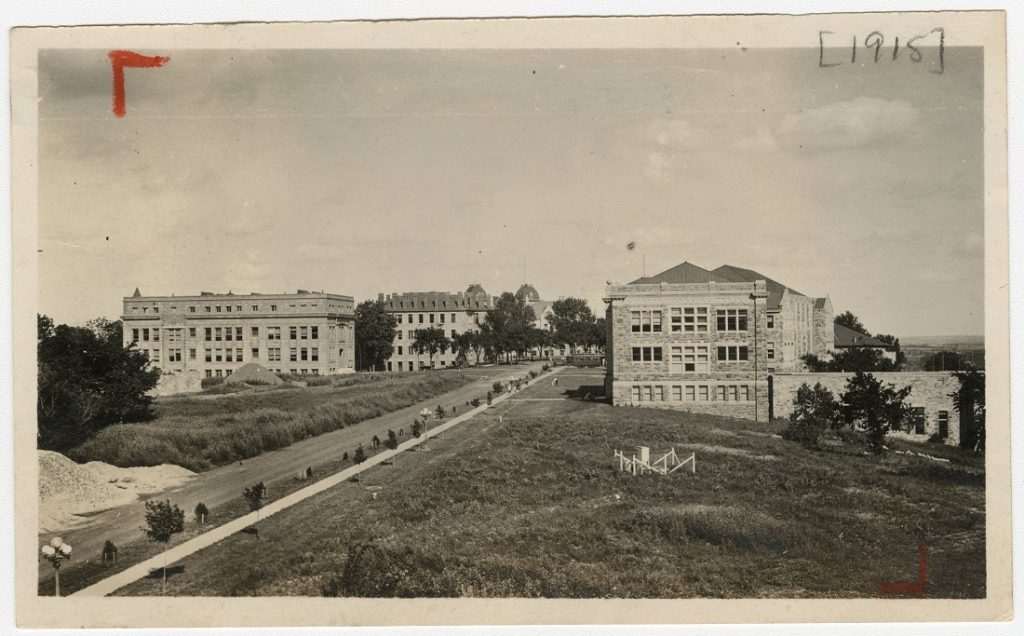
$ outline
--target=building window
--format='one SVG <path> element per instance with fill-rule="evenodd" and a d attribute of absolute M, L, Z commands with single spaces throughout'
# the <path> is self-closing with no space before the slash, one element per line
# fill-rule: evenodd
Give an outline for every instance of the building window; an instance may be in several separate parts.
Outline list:
<path fill-rule="evenodd" d="M 251 310 L 254 312 L 258 312 L 259 308 L 259 306 L 257 305 L 251 305 Z"/>
<path fill-rule="evenodd" d="M 688 401 L 695 401 L 696 397 L 696 387 L 693 385 L 686 385 L 685 390 L 685 399 Z"/>
<path fill-rule="evenodd" d="M 213 353 L 212 349 L 206 349 L 205 352 L 205 361 L 208 362 L 213 362 L 212 357 Z"/>
<path fill-rule="evenodd" d="M 217 369 L 215 372 L 215 376 L 218 377 L 223 377 L 223 372 L 221 369 Z"/>
<path fill-rule="evenodd" d="M 271 305 L 270 307 L 270 311 L 275 312 L 277 311 L 277 305 Z"/>
<path fill-rule="evenodd" d="M 209 305 L 204 305 L 204 310 L 206 313 L 210 313 L 211 311 L 211 306 Z"/>
<path fill-rule="evenodd" d="M 298 352 L 297 348 L 293 347 L 292 346 L 289 350 L 289 360 L 293 362 L 297 361 L 298 359 Z"/>
<path fill-rule="evenodd" d="M 309 360 L 307 356 L 308 352 L 307 348 L 304 347 L 300 349 L 300 360 L 305 361 Z"/>
<path fill-rule="evenodd" d="M 240 305 L 236 306 L 235 307 L 236 311 L 238 312 L 242 312 L 242 306 Z"/>
<path fill-rule="evenodd" d="M 450 322 L 452 323 L 456 323 L 457 321 L 457 314 L 453 313 L 452 312 Z"/>
<path fill-rule="evenodd" d="M 403 348 L 402 346 L 398 346 L 397 349 L 397 355 L 403 355 Z"/>
<path fill-rule="evenodd" d="M 412 314 L 408 314 L 407 319 L 407 321 L 410 325 L 411 324 L 415 321 L 413 321 L 413 316 Z"/>
<path fill-rule="evenodd" d="M 709 401 L 709 387 L 706 385 L 699 385 L 697 393 L 698 397 L 698 401 Z"/>
<path fill-rule="evenodd" d="M 206 327 L 208 328 L 204 328 L 204 339 L 207 343 L 208 342 L 212 341 L 212 328 Z"/>
<path fill-rule="evenodd" d="M 709 370 L 709 349 L 707 345 L 683 346 L 683 371 L 687 373 L 707 373 Z"/>
<path fill-rule="evenodd" d="M 235 357 L 237 362 L 243 362 L 243 348 L 236 348 L 236 353 Z"/>
<path fill-rule="evenodd" d="M 190 348 L 189 351 L 189 359 L 191 360 L 195 360 L 196 358 L 196 349 L 194 348 Z"/>
<path fill-rule="evenodd" d="M 238 341 L 242 341 L 243 337 L 242 333 L 244 329 L 240 326 L 236 327 L 235 328 L 235 340 Z"/>
<path fill-rule="evenodd" d="M 168 349 L 168 362 L 181 362 L 182 358 L 181 351 L 180 349 Z"/>
<path fill-rule="evenodd" d="M 317 340 L 318 338 L 318 326 L 311 326 L 310 329 L 310 339 Z"/>
<path fill-rule="evenodd" d="M 228 327 L 224 328 L 224 337 L 225 341 L 233 341 L 233 334 L 232 329 L 231 327 Z"/>
<path fill-rule="evenodd" d="M 225 350 L 225 361 L 228 362 L 233 362 L 234 360 L 234 350 L 230 348 L 229 348 Z"/>
<path fill-rule="evenodd" d="M 277 327 L 267 327 L 267 340 L 281 340 L 281 327 Z"/>
<path fill-rule="evenodd" d="M 914 426 L 914 433 L 920 435 L 925 434 L 925 411 L 924 407 L 912 407 L 911 410 L 912 421 Z"/>
<path fill-rule="evenodd" d="M 131 343 L 135 343 L 139 341 L 139 329 L 137 328 L 133 328 L 132 331 L 132 338 Z"/>
<path fill-rule="evenodd" d="M 218 327 L 214 329 L 214 340 L 217 341 L 222 341 L 222 328 Z"/>
<path fill-rule="evenodd" d="M 273 362 L 281 362 L 281 348 L 268 348 L 268 361 Z"/>
<path fill-rule="evenodd" d="M 716 314 L 717 330 L 721 332 L 728 332 L 747 331 L 747 310 L 743 309 L 728 309 L 726 310 L 717 310 Z"/>
<path fill-rule="evenodd" d="M 144 342 L 148 342 L 150 338 L 150 330 L 147 328 L 143 328 L 142 331 L 142 339 Z"/>
<path fill-rule="evenodd" d="M 738 399 L 745 401 L 750 401 L 750 385 L 741 385 L 739 388 L 739 394 Z"/>
<path fill-rule="evenodd" d="M 402 324 L 403 322 L 403 315 L 401 314 L 396 314 L 396 323 L 398 324 Z"/>
<path fill-rule="evenodd" d="M 228 313 L 232 312 L 232 306 L 228 305 L 227 307 L 226 305 L 226 312 L 228 312 Z"/>
<path fill-rule="evenodd" d="M 671 391 L 672 389 L 672 401 L 682 401 L 682 387 L 679 385 L 673 385 Z"/>
<path fill-rule="evenodd" d="M 259 327 L 251 327 L 251 337 L 256 339 L 259 335 Z"/>
<path fill-rule="evenodd" d="M 218 306 L 215 306 L 215 312 L 217 313 L 221 313 L 222 311 L 222 306 Z"/>
<path fill-rule="evenodd" d="M 189 312 L 192 313 L 196 313 L 196 307 L 194 306 L 189 306 Z"/>
<path fill-rule="evenodd" d="M 715 395 L 717 401 L 726 401 L 726 387 L 723 385 L 719 385 L 715 387 Z"/>
<path fill-rule="evenodd" d="M 421 325 L 424 321 L 424 315 L 422 314 L 418 314 L 418 320 Z"/>
<path fill-rule="evenodd" d="M 289 332 L 290 340 L 296 340 L 297 336 L 298 330 L 296 326 L 293 326 L 289 327 Z"/>
<path fill-rule="evenodd" d="M 160 341 L 160 329 L 158 328 L 153 328 L 152 331 L 152 339 L 155 343 Z"/>
<path fill-rule="evenodd" d="M 443 314 L 439 314 L 439 320 L 441 324 L 445 323 L 445 314 L 441 313 Z"/>
<path fill-rule="evenodd" d="M 775 345 L 771 342 L 767 342 L 767 360 L 775 360 Z"/>
<path fill-rule="evenodd" d="M 643 310 L 641 311 L 631 311 L 631 328 L 632 332 L 641 332 L 646 333 L 662 331 L 662 310 Z"/>
<path fill-rule="evenodd" d="M 662 347 L 632 347 L 632 359 L 636 362 L 662 362 Z"/>
<path fill-rule="evenodd" d="M 631 398 L 632 402 L 639 402 L 641 399 L 641 387 L 638 385 L 633 385 L 631 388 Z"/>
<path fill-rule="evenodd" d="M 309 339 L 308 338 L 308 327 L 306 326 L 302 326 L 299 328 L 300 338 L 300 339 L 305 340 Z"/>
<path fill-rule="evenodd" d="M 766 316 L 766 326 L 769 330 L 775 327 L 775 316 L 772 314 L 770 314 Z"/>
<path fill-rule="evenodd" d="M 449 336 L 453 339 L 456 338 L 457 334 L 457 330 L 453 329 L 451 331 L 451 336 Z"/>
<path fill-rule="evenodd" d="M 941 410 L 937 412 L 938 434 L 941 439 L 946 439 L 948 436 L 949 412 L 945 410 Z"/>
<path fill-rule="evenodd" d="M 683 309 L 683 328 L 685 332 L 692 333 L 704 333 L 708 332 L 708 307 L 687 307 Z"/>
<path fill-rule="evenodd" d="M 397 340 L 402 340 L 403 338 L 403 332 L 400 330 L 399 330 L 395 333 L 397 333 Z"/>
<path fill-rule="evenodd" d="M 717 362 L 742 362 L 748 360 L 748 346 L 729 345 L 727 346 L 717 346 Z"/>
<path fill-rule="evenodd" d="M 196 328 L 194 327 L 190 327 L 189 330 L 189 337 L 191 338 L 195 338 L 196 336 Z"/>

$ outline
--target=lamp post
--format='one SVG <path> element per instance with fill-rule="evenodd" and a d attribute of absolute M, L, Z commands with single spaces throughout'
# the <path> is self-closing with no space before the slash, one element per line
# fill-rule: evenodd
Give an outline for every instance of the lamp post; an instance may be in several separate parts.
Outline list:
<path fill-rule="evenodd" d="M 60 584 L 59 573 L 62 562 L 71 558 L 72 546 L 64 542 L 61 537 L 55 537 L 46 545 L 42 546 L 41 551 L 42 555 L 50 562 L 55 572 L 55 596 L 60 597 Z"/>

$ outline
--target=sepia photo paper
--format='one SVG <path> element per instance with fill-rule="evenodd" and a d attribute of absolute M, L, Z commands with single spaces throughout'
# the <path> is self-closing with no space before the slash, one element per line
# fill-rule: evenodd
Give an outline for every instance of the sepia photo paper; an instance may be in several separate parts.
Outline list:
<path fill-rule="evenodd" d="M 976 621 L 1011 620 L 1010 464 L 1006 36 L 1002 11 L 855 14 L 425 20 L 20 28 L 11 32 L 17 623 L 21 627 L 193 627 Z"/>

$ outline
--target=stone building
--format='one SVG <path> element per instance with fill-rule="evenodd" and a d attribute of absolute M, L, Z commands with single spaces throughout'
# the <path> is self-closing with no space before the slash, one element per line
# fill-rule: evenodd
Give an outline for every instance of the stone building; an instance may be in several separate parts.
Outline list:
<path fill-rule="evenodd" d="M 139 349 L 148 353 L 151 362 L 166 374 L 197 372 L 200 377 L 226 377 L 245 363 L 256 362 L 275 372 L 313 375 L 354 373 L 354 308 L 352 296 L 299 290 L 294 294 L 220 294 L 205 292 L 192 296 L 144 296 L 136 289 L 134 295 L 123 299 L 123 336 L 125 345 L 133 344 Z"/>
<path fill-rule="evenodd" d="M 514 294 L 517 299 L 522 300 L 533 310 L 535 318 L 534 325 L 537 328 L 547 332 L 553 332 L 553 326 L 551 322 L 554 301 L 541 299 L 537 289 L 525 282 Z M 551 346 L 536 347 L 530 353 L 532 358 L 550 359 L 554 355 L 564 355 L 564 348 Z"/>
<path fill-rule="evenodd" d="M 624 285 L 610 284 L 606 290 L 607 341 L 605 389 L 613 404 L 678 409 L 766 421 L 769 409 L 767 377 L 768 353 L 767 301 L 770 295 L 766 281 L 742 282 L 722 282 L 706 279 L 700 268 L 685 263 L 673 270 L 672 281 L 643 279 Z"/>
<path fill-rule="evenodd" d="M 432 327 L 443 329 L 447 337 L 452 338 L 457 334 L 469 331 L 479 331 L 479 325 L 486 311 L 493 307 L 494 299 L 478 284 L 473 283 L 463 292 L 415 292 L 379 294 L 377 299 L 384 304 L 385 310 L 395 317 L 397 323 L 392 356 L 385 363 L 387 371 L 413 371 L 431 368 L 428 354 L 414 352 L 412 347 L 416 337 L 416 330 Z M 450 347 L 433 356 L 433 367 L 450 367 L 456 364 L 456 352 Z M 467 360 L 471 363 L 476 359 L 470 353 Z"/>

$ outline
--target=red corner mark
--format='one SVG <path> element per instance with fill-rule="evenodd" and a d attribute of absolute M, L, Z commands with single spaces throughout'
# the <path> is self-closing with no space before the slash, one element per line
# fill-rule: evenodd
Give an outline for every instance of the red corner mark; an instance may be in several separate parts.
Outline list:
<path fill-rule="evenodd" d="M 918 573 L 916 581 L 884 581 L 880 583 L 878 590 L 878 595 L 908 595 L 920 598 L 924 597 L 927 566 L 927 545 L 922 543 L 919 547 L 919 554 Z"/>
<path fill-rule="evenodd" d="M 113 114 L 118 117 L 124 117 L 126 113 L 125 98 L 125 83 L 124 68 L 149 68 L 160 67 L 170 60 L 170 57 L 152 56 L 145 56 L 128 50 L 115 50 L 107 53 L 112 65 L 113 75 Z"/>

